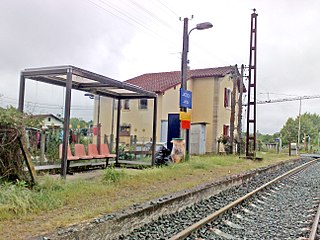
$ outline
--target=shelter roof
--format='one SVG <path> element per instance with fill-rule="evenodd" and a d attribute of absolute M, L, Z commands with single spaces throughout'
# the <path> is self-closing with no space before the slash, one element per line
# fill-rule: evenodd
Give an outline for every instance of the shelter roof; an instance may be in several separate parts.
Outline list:
<path fill-rule="evenodd" d="M 136 85 L 133 85 L 127 82 L 121 82 L 102 75 L 98 74 L 76 67 L 70 65 L 60 66 L 37 68 L 24 69 L 21 73 L 23 77 L 37 81 L 43 82 L 64 87 L 66 86 L 67 75 L 70 74 L 72 75 L 72 89 L 83 91 L 102 96 L 115 98 L 119 99 L 140 98 L 156 98 L 157 95 L 153 92 L 144 89 Z"/>
<path fill-rule="evenodd" d="M 161 93 L 177 85 L 181 84 L 181 71 L 173 71 L 171 72 L 148 73 L 133 78 L 125 81 L 127 83 L 133 84 L 141 87 L 146 90 L 158 93 Z M 199 69 L 189 70 L 187 78 L 190 79 L 198 78 L 213 77 L 223 77 L 228 74 L 232 73 L 235 69 L 235 66 L 226 66 L 224 67 L 211 68 Z"/>

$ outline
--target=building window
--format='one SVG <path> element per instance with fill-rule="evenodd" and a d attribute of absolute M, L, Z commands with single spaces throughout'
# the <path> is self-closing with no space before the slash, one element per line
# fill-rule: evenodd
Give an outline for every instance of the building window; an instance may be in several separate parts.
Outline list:
<path fill-rule="evenodd" d="M 148 100 L 146 99 L 140 99 L 139 102 L 139 109 L 148 109 Z"/>
<path fill-rule="evenodd" d="M 51 120 L 51 117 L 48 117 L 48 122 L 52 121 Z"/>
<path fill-rule="evenodd" d="M 223 136 L 229 136 L 229 125 L 223 125 Z"/>
<path fill-rule="evenodd" d="M 231 90 L 227 88 L 225 88 L 224 95 L 224 107 L 231 107 Z"/>
<path fill-rule="evenodd" d="M 125 100 L 124 101 L 123 106 L 125 107 L 122 107 L 126 110 L 130 110 L 129 104 L 129 100 L 127 99 Z"/>

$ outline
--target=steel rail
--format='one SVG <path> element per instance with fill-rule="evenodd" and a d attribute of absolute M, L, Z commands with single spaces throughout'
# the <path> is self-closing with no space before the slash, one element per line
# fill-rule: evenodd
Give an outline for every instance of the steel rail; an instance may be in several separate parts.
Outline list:
<path fill-rule="evenodd" d="M 320 204 L 319 204 L 317 212 L 315 217 L 314 222 L 312 226 L 309 238 L 309 240 L 315 240 L 317 236 L 317 231 L 320 219 Z"/>
<path fill-rule="evenodd" d="M 316 159 L 309 162 L 295 168 L 287 172 L 280 176 L 265 184 L 256 189 L 242 197 L 232 202 L 224 207 L 213 213 L 204 218 L 190 226 L 168 239 L 171 240 L 179 240 L 184 239 L 190 235 L 195 231 L 202 227 L 209 222 L 213 221 L 214 220 L 224 213 L 241 203 L 253 195 L 267 187 L 272 184 L 280 180 L 285 177 L 295 174 L 305 169 L 320 159 Z"/>

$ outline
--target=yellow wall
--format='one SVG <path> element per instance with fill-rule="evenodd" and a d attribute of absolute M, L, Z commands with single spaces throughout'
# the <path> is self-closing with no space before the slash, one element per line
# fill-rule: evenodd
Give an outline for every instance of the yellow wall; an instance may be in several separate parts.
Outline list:
<path fill-rule="evenodd" d="M 231 108 L 224 108 L 224 88 L 233 89 L 233 83 L 229 75 L 228 75 L 223 78 L 201 78 L 193 79 L 188 81 L 188 90 L 193 91 L 193 107 L 191 111 L 191 122 L 207 122 L 206 129 L 206 152 L 217 152 L 217 139 L 223 134 L 223 125 L 225 124 L 230 125 L 230 120 Z M 143 142 L 150 141 L 152 134 L 153 112 L 153 100 L 148 100 L 148 110 L 138 109 L 138 100 L 129 100 L 130 110 L 126 110 L 122 109 L 121 114 L 121 124 L 126 123 L 131 125 L 131 135 L 137 135 L 137 140 Z M 157 119 L 157 141 L 160 141 L 161 120 L 168 120 L 168 113 L 179 113 L 179 93 L 180 85 L 167 90 L 164 94 L 158 95 L 157 104 L 158 104 Z M 102 137 L 105 133 L 109 136 L 111 131 L 112 107 L 112 99 L 101 98 L 101 109 Z M 117 110 L 114 113 L 114 135 L 116 132 L 116 122 Z M 116 100 L 114 104 L 118 104 Z M 238 120 L 236 116 L 234 120 Z M 97 114 L 95 110 L 95 117 Z M 237 125 L 235 122 L 235 128 Z"/>
<path fill-rule="evenodd" d="M 101 142 L 103 142 L 104 138 L 104 134 L 105 134 L 110 137 L 112 125 L 112 105 L 113 99 L 111 98 L 101 97 L 100 100 L 100 115 L 99 120 L 101 124 Z M 97 125 L 98 107 L 98 97 L 95 97 L 95 104 L 94 119 L 94 123 L 95 127 Z M 96 137 L 94 137 L 94 142 L 97 142 Z M 114 130 L 115 128 L 116 120 L 115 122 L 114 120 Z M 116 114 L 114 118 L 116 119 Z"/>
<path fill-rule="evenodd" d="M 139 101 L 140 100 L 129 100 L 129 102 L 130 110 L 122 110 L 121 113 L 121 123 L 131 124 L 131 135 L 137 135 L 138 139 L 137 140 L 142 142 L 146 142 L 149 141 L 152 136 L 153 111 L 153 100 L 148 100 L 148 108 L 146 109 L 138 109 Z"/>
<path fill-rule="evenodd" d="M 212 149 L 212 130 L 213 126 L 212 122 L 213 116 L 213 96 L 214 82 L 212 78 L 203 78 L 199 79 L 193 79 L 193 107 L 191 112 L 191 116 L 192 122 L 207 122 L 206 129 L 206 151 L 211 153 Z"/>
<path fill-rule="evenodd" d="M 224 89 L 227 88 L 231 90 L 232 92 L 233 88 L 233 81 L 231 77 L 230 79 L 230 75 L 228 75 L 224 77 L 224 78 L 220 80 L 219 95 L 219 100 L 218 115 L 218 119 L 217 138 L 218 138 L 223 135 L 223 125 L 230 125 L 231 107 L 224 107 Z M 236 90 L 236 95 L 235 116 L 235 123 L 234 125 L 235 129 L 234 134 L 236 135 L 237 120 L 238 106 L 237 102 L 238 92 L 238 87 Z M 221 145 L 220 147 L 220 151 L 224 151 Z"/>

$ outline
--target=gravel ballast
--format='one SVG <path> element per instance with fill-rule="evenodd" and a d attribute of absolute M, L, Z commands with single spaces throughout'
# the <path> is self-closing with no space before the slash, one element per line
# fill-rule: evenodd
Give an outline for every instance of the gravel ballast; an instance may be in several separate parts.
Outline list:
<path fill-rule="evenodd" d="M 320 162 L 317 162 L 316 164 L 293 176 L 284 179 L 262 191 L 244 203 L 238 206 L 218 220 L 208 224 L 203 228 L 199 230 L 187 239 L 282 239 L 304 239 L 309 237 L 310 231 L 320 199 Z"/>
<path fill-rule="evenodd" d="M 157 220 L 143 226 L 143 227 L 136 229 L 128 235 L 119 237 L 119 239 L 131 240 L 132 239 L 167 239 L 187 227 L 198 221 L 208 215 L 240 197 L 245 195 L 249 192 L 293 168 L 310 160 L 306 158 L 298 161 L 290 165 L 285 165 L 279 168 L 275 171 L 262 173 L 243 183 L 242 185 L 233 187 L 223 191 L 218 194 L 197 203 L 178 212 L 162 216 Z"/>

